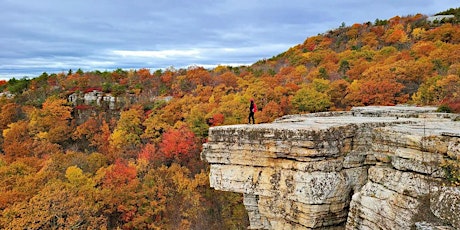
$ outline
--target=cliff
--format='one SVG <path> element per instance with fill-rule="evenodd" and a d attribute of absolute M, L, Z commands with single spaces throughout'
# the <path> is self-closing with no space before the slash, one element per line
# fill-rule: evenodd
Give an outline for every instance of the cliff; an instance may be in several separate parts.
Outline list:
<path fill-rule="evenodd" d="M 244 204 L 250 217 L 250 229 L 442 229 L 460 229 L 460 189 L 451 184 L 459 178 L 457 159 L 460 155 L 460 124 L 458 115 L 434 113 L 436 108 L 395 106 L 391 107 L 359 107 L 347 112 L 332 112 L 284 117 L 270 124 L 223 126 L 210 128 L 208 143 L 203 146 L 202 158 L 210 163 L 210 185 L 217 190 L 230 191 L 244 194 Z"/>

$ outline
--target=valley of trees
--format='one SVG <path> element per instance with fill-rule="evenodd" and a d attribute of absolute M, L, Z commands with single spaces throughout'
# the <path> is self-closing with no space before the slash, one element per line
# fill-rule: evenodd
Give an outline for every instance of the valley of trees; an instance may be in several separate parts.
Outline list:
<path fill-rule="evenodd" d="M 232 67 L 224 66 L 208 69 L 196 66 L 185 69 L 173 69 L 151 71 L 147 69 L 84 72 L 80 70 L 63 73 L 44 74 L 32 79 L 16 79 L 0 82 L 0 89 L 3 95 L 0 101 L 0 221 L 0 229 L 245 229 L 249 224 L 240 194 L 216 191 L 209 188 L 208 165 L 200 160 L 201 145 L 206 141 L 209 127 L 215 126 L 247 123 L 249 99 L 254 98 L 260 111 L 256 113 L 256 123 L 270 122 L 283 115 L 349 109 L 353 106 L 410 104 L 440 106 L 446 112 L 460 112 L 460 42 L 459 9 L 450 9 L 444 13 L 457 15 L 454 19 L 430 23 L 420 14 L 345 26 L 308 38 L 304 42 L 272 58 L 260 61 L 250 66 Z M 116 97 L 113 109 L 107 101 L 84 103 L 81 99 L 86 93 L 95 91 Z M 69 102 L 69 95 L 76 95 L 80 98 L 73 103 Z"/>

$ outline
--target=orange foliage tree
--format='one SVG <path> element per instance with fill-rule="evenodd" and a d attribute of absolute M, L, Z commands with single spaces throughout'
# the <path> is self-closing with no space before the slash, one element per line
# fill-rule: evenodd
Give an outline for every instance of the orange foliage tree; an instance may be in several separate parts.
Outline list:
<path fill-rule="evenodd" d="M 355 106 L 364 105 L 394 105 L 400 103 L 405 103 L 408 99 L 408 95 L 402 94 L 403 85 L 391 79 L 381 79 L 379 80 L 370 80 L 354 81 L 348 88 L 348 93 L 346 99 L 350 104 Z"/>
<path fill-rule="evenodd" d="M 29 133 L 29 129 L 28 122 L 24 121 L 20 121 L 15 123 L 9 124 L 7 129 L 3 130 L 3 150 L 5 154 L 6 159 L 10 161 L 16 160 L 16 158 L 29 157 L 34 155 L 33 149 L 34 141 Z"/>
<path fill-rule="evenodd" d="M 6 128 L 8 124 L 10 124 L 19 120 L 22 113 L 21 108 L 18 104 L 14 103 L 8 103 L 4 105 L 3 105 L 0 110 L 0 129 L 2 130 Z"/>
<path fill-rule="evenodd" d="M 281 107 L 279 104 L 273 101 L 269 101 L 264 107 L 263 110 L 257 113 L 256 114 L 256 118 L 259 124 L 260 123 L 266 123 L 274 121 L 277 118 L 281 117 L 283 114 Z"/>

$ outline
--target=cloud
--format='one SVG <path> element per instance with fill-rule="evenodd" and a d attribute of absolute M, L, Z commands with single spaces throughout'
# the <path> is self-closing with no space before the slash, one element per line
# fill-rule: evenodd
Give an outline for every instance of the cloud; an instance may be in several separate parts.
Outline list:
<path fill-rule="evenodd" d="M 125 58 L 154 58 L 165 59 L 186 58 L 199 58 L 200 56 L 200 51 L 197 49 L 191 49 L 189 50 L 171 50 L 149 51 L 139 51 L 119 50 L 115 50 L 111 52 L 115 55 L 118 55 Z"/>
<path fill-rule="evenodd" d="M 224 0 L 220 1 L 206 0 L 189 1 L 185 0 L 160 0 L 156 1 L 142 0 L 131 1 L 115 0 L 104 0 L 94 1 L 86 0 L 72 1 L 50 0 L 33 1 L 23 0 L 0 0 L 0 23 L 0 77 L 37 76 L 43 72 L 58 72 L 81 68 L 86 71 L 122 68 L 132 69 L 145 68 L 157 69 L 173 66 L 179 68 L 197 64 L 205 66 L 213 66 L 225 63 L 242 63 L 249 64 L 278 54 L 303 41 L 308 37 L 339 27 L 343 21 L 348 25 L 370 21 L 373 22 L 376 18 L 385 19 L 398 15 L 402 16 L 419 13 L 432 14 L 453 7 L 460 7 L 458 0 L 415 0 L 393 1 L 349 0 L 314 1 L 310 0 Z"/>

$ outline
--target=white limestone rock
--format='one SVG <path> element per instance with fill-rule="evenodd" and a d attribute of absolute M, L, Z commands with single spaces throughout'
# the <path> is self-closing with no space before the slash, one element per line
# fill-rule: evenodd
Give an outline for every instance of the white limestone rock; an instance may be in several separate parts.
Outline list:
<path fill-rule="evenodd" d="M 456 187 L 436 187 L 430 195 L 430 208 L 433 214 L 443 220 L 449 222 L 455 229 L 460 229 L 460 188 Z"/>
<path fill-rule="evenodd" d="M 356 107 L 349 112 L 331 112 L 294 116 L 286 116 L 270 124 L 223 126 L 210 128 L 208 142 L 203 147 L 201 158 L 210 163 L 210 186 L 219 190 L 244 193 L 244 203 L 250 219 L 250 229 L 438 229 L 460 228 L 459 205 L 458 199 L 460 195 L 457 189 L 445 187 L 446 182 L 445 162 L 460 159 L 460 122 L 456 122 L 453 115 L 433 113 L 436 108 L 399 106 L 391 107 Z"/>

